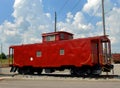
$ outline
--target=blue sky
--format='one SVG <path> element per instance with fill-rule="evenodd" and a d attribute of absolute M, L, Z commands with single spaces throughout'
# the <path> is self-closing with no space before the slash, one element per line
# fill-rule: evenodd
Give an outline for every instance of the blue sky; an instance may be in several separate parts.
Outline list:
<path fill-rule="evenodd" d="M 82 8 L 86 1 L 87 0 L 74 0 L 76 1 L 72 0 L 63 0 L 65 1 L 57 0 L 43 0 L 43 8 L 44 12 L 47 12 L 51 13 L 52 17 L 53 15 L 52 19 L 54 19 L 54 13 L 56 10 L 58 17 L 58 21 L 64 21 L 67 13 L 69 12 L 73 12 L 71 13 L 74 14 L 78 11 L 81 11 Z M 0 24 L 1 24 L 6 20 L 11 21 L 9 22 L 13 22 L 14 18 L 12 15 L 13 11 L 14 11 L 13 6 L 15 0 L 1 0 L 0 3 L 0 14 L 1 12 L 0 19 Z"/>
<path fill-rule="evenodd" d="M 1 24 L 6 20 L 13 21 L 13 18 L 11 14 L 12 14 L 13 10 L 13 8 L 14 0 L 0 0 L 0 24 Z"/>
<path fill-rule="evenodd" d="M 50 12 L 53 16 L 55 11 L 56 11 L 59 17 L 58 19 L 59 21 L 59 19 L 62 20 L 64 20 L 64 19 L 66 16 L 66 15 L 68 12 L 72 12 L 74 14 L 77 12 L 75 11 L 80 11 L 86 1 L 87 0 L 63 0 L 65 1 L 57 0 L 43 0 L 43 4 L 45 8 L 44 7 L 44 11 L 49 12 Z M 61 17 L 64 18 L 62 19 L 60 19 Z M 62 17 L 62 16 L 65 16 L 63 17 Z"/>
<path fill-rule="evenodd" d="M 41 34 L 46 32 L 50 32 L 54 31 L 54 13 L 56 10 L 57 14 L 57 30 L 59 30 L 71 32 L 75 34 L 74 37 L 76 38 L 83 37 L 96 36 L 103 35 L 102 25 L 101 8 L 101 0 L 0 0 L 0 41 L 4 46 L 3 51 L 8 54 L 8 48 L 10 45 L 28 43 L 32 43 L 41 42 Z M 120 46 L 119 48 L 120 40 L 120 36 L 119 38 L 120 30 L 120 21 L 119 23 L 120 17 L 120 0 L 105 0 L 105 14 L 106 28 L 106 32 L 109 37 L 111 40 L 112 48 L 112 52 L 114 53 L 119 52 L 120 54 Z"/>
<path fill-rule="evenodd" d="M 65 1 L 57 0 L 43 0 L 43 8 L 44 12 L 48 12 L 52 15 L 54 16 L 54 14 L 55 10 L 58 14 L 58 18 L 59 16 L 58 20 L 63 20 L 61 21 L 65 20 L 66 15 L 68 12 L 72 12 L 72 14 L 74 14 L 78 11 L 81 11 L 82 8 L 87 1 L 88 0 L 63 0 Z M 0 14 L 1 12 L 0 17 L 0 24 L 2 24 L 5 20 L 12 21 L 14 20 L 14 16 L 13 18 L 12 14 L 14 10 L 13 8 L 14 2 L 16 0 L 0 0 Z M 119 3 L 119 1 L 117 0 L 118 1 L 114 0 L 109 0 L 114 3 Z M 119 4 L 116 4 L 117 7 L 119 7 Z"/>

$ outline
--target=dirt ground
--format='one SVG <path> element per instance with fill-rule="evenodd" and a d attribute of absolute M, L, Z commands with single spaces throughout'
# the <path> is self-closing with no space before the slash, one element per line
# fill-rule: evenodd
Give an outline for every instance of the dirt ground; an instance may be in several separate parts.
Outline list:
<path fill-rule="evenodd" d="M 118 81 L 103 81 L 105 80 L 99 81 L 92 81 L 76 80 L 38 80 L 40 81 L 36 80 L 4 80 L 0 82 L 0 88 L 120 88 L 120 82 Z"/>
<path fill-rule="evenodd" d="M 15 75 L 13 78 L 13 73 L 12 73 L 8 72 L 10 71 L 10 68 L 0 68 L 0 88 L 120 88 L 120 77 L 119 79 L 113 78 L 115 79 L 100 79 L 88 78 L 82 79 L 84 78 L 74 77 L 66 77 L 68 76 L 63 77 L 59 75 L 59 76 L 50 75 L 50 76 L 43 75 L 41 76 L 33 75 L 35 76 L 25 75 Z M 120 75 L 120 64 L 115 64 L 114 73 L 116 75 Z M 67 70 L 63 72 L 57 72 L 54 74 L 69 74 L 69 73 Z M 18 74 L 16 73 L 14 73 L 14 74 Z M 108 73 L 111 74 L 113 73 Z M 104 72 L 103 74 L 105 74 Z"/>
<path fill-rule="evenodd" d="M 56 72 L 54 73 L 59 75 L 56 75 L 47 75 L 43 73 L 44 74 L 40 76 L 36 75 L 19 75 L 16 73 L 10 73 L 10 68 L 8 67 L 4 68 L 0 68 L 0 88 L 68 88 L 66 87 L 71 88 L 120 88 L 120 78 L 114 78 L 110 79 L 106 78 L 105 79 L 103 78 L 101 79 L 89 78 L 73 77 L 67 76 L 65 75 L 70 73 L 68 72 L 70 71 L 66 70 L 63 72 Z M 114 70 L 114 75 L 119 75 L 120 77 L 120 64 L 115 64 L 114 67 L 115 67 Z M 111 73 L 113 72 L 109 73 L 109 75 L 113 74 Z M 62 75 L 59 74 L 64 74 Z M 104 72 L 103 74 L 105 74 Z"/>

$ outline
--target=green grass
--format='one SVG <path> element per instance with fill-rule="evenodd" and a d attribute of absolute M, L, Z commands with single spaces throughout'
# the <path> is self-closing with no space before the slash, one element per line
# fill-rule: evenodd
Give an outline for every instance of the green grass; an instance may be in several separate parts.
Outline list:
<path fill-rule="evenodd" d="M 0 59 L 0 67 L 4 67 L 9 66 L 9 59 Z M 10 59 L 10 62 L 12 62 L 12 59 Z"/>

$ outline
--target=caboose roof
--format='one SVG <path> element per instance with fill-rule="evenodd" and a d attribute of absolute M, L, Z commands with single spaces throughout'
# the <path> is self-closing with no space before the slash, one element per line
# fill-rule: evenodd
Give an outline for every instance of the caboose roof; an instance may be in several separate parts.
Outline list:
<path fill-rule="evenodd" d="M 89 38 L 92 40 L 93 39 L 101 39 L 103 41 L 109 41 L 108 36 L 108 35 L 103 36 L 105 35 L 101 36 L 88 37 Z"/>
<path fill-rule="evenodd" d="M 62 33 L 69 34 L 69 35 L 73 35 L 73 34 L 68 32 L 62 31 L 58 31 L 56 32 L 44 33 L 43 32 L 42 36 L 55 35 Z"/>
<path fill-rule="evenodd" d="M 105 42 L 110 41 L 108 37 L 108 35 L 103 36 L 105 35 L 101 36 L 97 36 L 89 37 L 81 38 L 77 38 L 77 39 L 88 40 L 94 40 L 98 39 L 102 41 L 103 42 Z M 42 37 L 45 37 L 51 35 L 58 35 L 62 33 L 69 35 L 75 35 L 73 34 L 68 32 L 62 31 L 56 31 L 58 32 L 45 33 L 42 34 Z M 10 48 L 13 47 L 21 46 L 30 45 L 35 45 L 39 44 L 38 45 L 43 43 L 34 43 L 32 44 L 28 44 L 14 45 L 10 46 Z M 75 40 L 76 40 L 76 39 L 72 39 Z M 71 39 L 70 41 L 72 41 Z"/>

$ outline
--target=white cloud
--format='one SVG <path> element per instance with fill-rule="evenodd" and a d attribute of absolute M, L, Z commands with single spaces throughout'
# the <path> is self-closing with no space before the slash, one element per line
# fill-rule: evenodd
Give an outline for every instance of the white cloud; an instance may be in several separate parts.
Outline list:
<path fill-rule="evenodd" d="M 119 23 L 120 19 L 120 15 L 119 17 L 120 13 L 120 8 L 114 7 L 111 12 L 108 13 L 106 17 L 106 23 L 107 31 L 110 35 L 110 37 L 112 41 L 113 50 L 116 52 L 119 51 L 120 53 L 120 49 L 118 48 L 120 44 L 120 35 L 119 37 L 120 33 L 120 21 Z M 119 50 L 118 51 L 118 49 L 119 49 Z"/>
<path fill-rule="evenodd" d="M 93 31 L 94 28 L 93 25 L 89 23 L 88 25 L 86 22 L 86 20 L 83 13 L 81 12 L 77 12 L 74 16 L 72 13 L 68 12 L 67 15 L 66 22 L 59 22 L 58 24 L 58 28 L 62 30 L 62 31 L 66 31 L 71 32 L 75 34 L 75 38 L 88 36 L 92 36 L 91 35 L 90 31 Z"/>
<path fill-rule="evenodd" d="M 15 0 L 14 7 L 13 5 L 14 11 L 12 14 L 14 18 L 14 22 L 13 23 L 6 21 L 1 25 L 0 26 L 0 35 L 1 33 L 0 37 L 1 43 L 4 43 L 4 47 L 7 47 L 3 49 L 5 50 L 3 51 L 8 52 L 8 49 L 7 48 L 11 45 L 15 44 L 28 43 L 40 42 L 41 40 L 41 33 L 51 31 L 52 27 L 52 22 L 50 18 L 51 17 L 49 13 L 44 13 L 43 9 L 42 0 Z"/>
<path fill-rule="evenodd" d="M 101 18 L 102 12 L 101 14 L 102 6 L 102 0 L 87 0 L 87 2 L 84 6 L 82 10 L 84 12 L 88 13 L 90 15 L 96 16 L 100 16 Z M 109 12 L 114 5 L 110 0 L 104 0 L 105 13 Z"/>
<path fill-rule="evenodd" d="M 41 40 L 41 33 L 49 32 L 53 31 L 54 25 L 53 27 L 53 23 L 51 19 L 51 15 L 50 13 L 46 13 L 43 11 L 43 7 L 42 0 L 15 0 L 14 6 L 14 11 L 12 14 L 14 18 L 14 22 L 13 23 L 6 21 L 1 25 L 0 26 L 0 39 L 1 41 L 4 45 L 6 47 L 4 51 L 8 51 L 8 47 L 11 45 L 15 44 L 28 43 L 40 42 Z M 95 22 L 91 23 L 87 23 L 88 18 L 89 17 L 92 15 L 92 17 L 100 5 L 101 1 L 102 0 L 87 0 L 86 4 L 83 7 L 82 11 L 77 12 L 74 14 L 73 15 L 70 11 L 66 14 L 67 16 L 64 23 L 63 21 L 57 23 L 57 28 L 58 30 L 67 31 L 75 34 L 75 38 L 81 37 L 92 36 L 102 35 L 103 34 L 102 25 L 102 21 Z M 119 13 L 120 15 L 120 10 L 118 3 L 112 3 L 111 0 L 105 0 L 105 12 L 107 12 L 105 18 L 106 16 L 106 26 L 107 34 L 109 34 L 112 41 L 112 48 L 113 52 L 118 51 L 120 52 L 120 49 L 118 48 L 120 43 L 120 36 L 119 38 L 120 30 L 120 24 L 119 20 L 120 18 Z M 101 8 L 95 16 L 100 18 L 101 14 Z M 88 13 L 88 17 L 87 17 L 85 17 L 86 15 L 84 14 Z M 113 8 L 113 5 L 114 6 L 116 7 Z M 112 8 L 112 11 L 111 9 Z"/>
<path fill-rule="evenodd" d="M 111 38 L 112 48 L 112 52 L 120 52 L 120 47 L 119 49 L 120 41 L 120 36 L 119 38 L 120 32 L 120 21 L 119 23 L 120 18 L 119 13 L 120 15 L 120 8 L 116 7 L 113 7 L 113 8 L 109 13 L 105 14 L 105 20 L 106 34 L 109 35 L 110 40 Z M 100 30 L 102 35 L 103 34 L 102 21 L 97 22 L 96 25 L 99 32 Z"/>
<path fill-rule="evenodd" d="M 83 13 L 79 12 L 77 12 L 74 17 L 74 24 L 83 23 L 84 21 L 84 17 Z"/>
<path fill-rule="evenodd" d="M 87 0 L 87 3 L 84 5 L 83 10 L 83 11 L 91 14 L 91 15 L 94 14 L 100 5 L 101 1 L 100 3 L 101 0 Z"/>
<path fill-rule="evenodd" d="M 69 23 L 70 22 L 73 20 L 73 16 L 71 12 L 68 12 L 67 15 L 66 21 Z"/>

